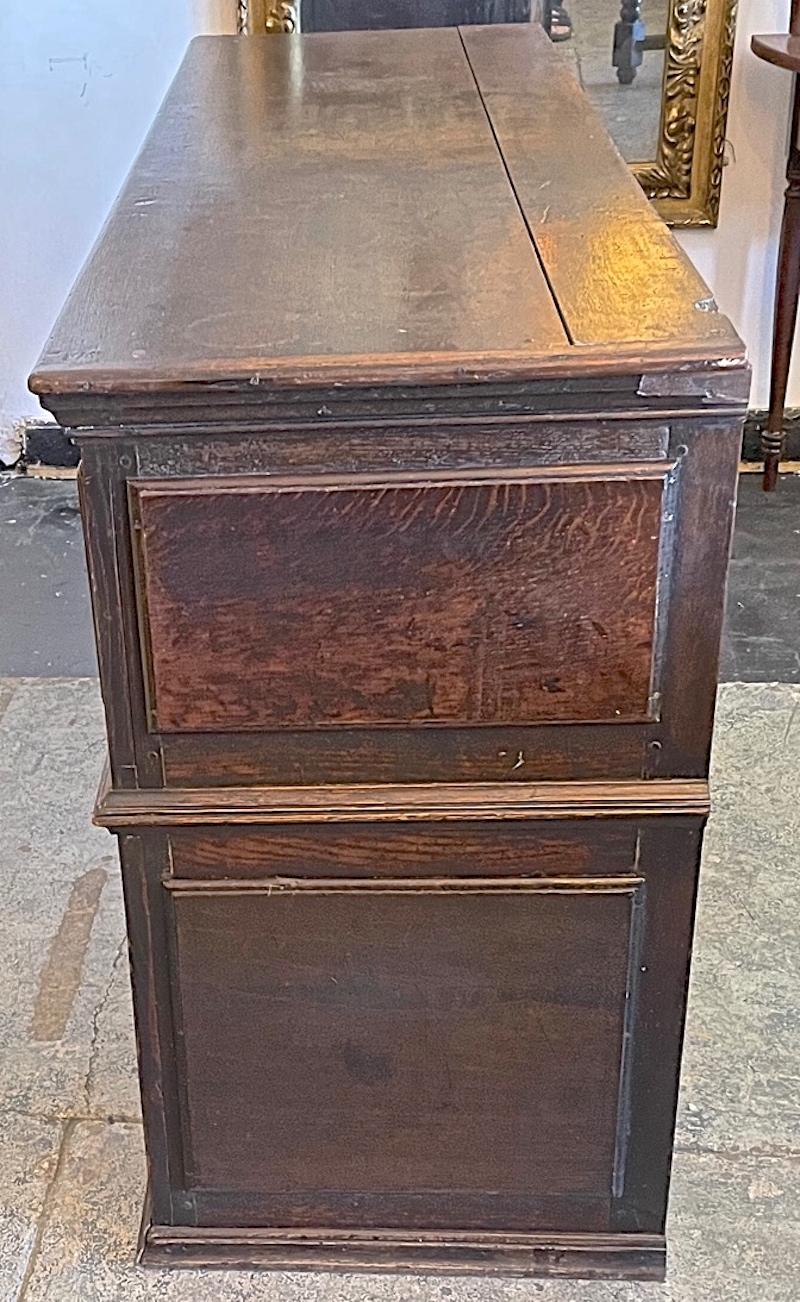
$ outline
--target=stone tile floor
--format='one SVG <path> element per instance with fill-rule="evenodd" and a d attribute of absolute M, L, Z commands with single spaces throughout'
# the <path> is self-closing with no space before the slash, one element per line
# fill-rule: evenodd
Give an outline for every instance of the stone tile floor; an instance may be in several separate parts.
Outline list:
<path fill-rule="evenodd" d="M 145 1272 L 132 1264 L 144 1179 L 119 880 L 112 840 L 87 822 L 103 753 L 102 722 L 96 683 L 90 679 L 0 679 L 0 779 L 5 796 L 0 845 L 4 903 L 0 931 L 0 1302 L 138 1302 L 145 1299 L 281 1302 L 514 1302 L 536 1297 L 546 1302 L 795 1302 L 800 1296 L 800 973 L 800 893 L 794 848 L 800 843 L 800 815 L 794 784 L 800 761 L 800 685 L 730 685 L 721 687 L 714 755 L 714 812 L 706 843 L 670 1219 L 671 1265 L 667 1285 L 354 1275 Z"/>

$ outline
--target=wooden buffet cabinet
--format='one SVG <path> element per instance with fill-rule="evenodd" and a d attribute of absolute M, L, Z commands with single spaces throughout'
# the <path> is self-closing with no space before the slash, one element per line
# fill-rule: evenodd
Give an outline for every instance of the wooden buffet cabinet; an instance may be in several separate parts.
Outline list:
<path fill-rule="evenodd" d="M 568 72 L 536 28 L 496 27 L 265 39 L 198 38 L 35 371 L 31 386 L 80 443 L 82 500 L 111 763 L 95 817 L 118 835 L 124 879 L 149 1172 L 142 1250 L 145 1262 L 660 1277 L 694 903 L 702 834 L 725 577 L 748 374 L 738 339 L 639 190 Z"/>

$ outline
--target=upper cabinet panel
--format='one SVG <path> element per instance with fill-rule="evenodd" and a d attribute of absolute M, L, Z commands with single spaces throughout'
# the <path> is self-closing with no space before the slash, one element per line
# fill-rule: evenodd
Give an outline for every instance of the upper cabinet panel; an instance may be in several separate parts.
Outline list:
<path fill-rule="evenodd" d="M 644 721 L 653 717 L 660 543 L 668 464 L 453 474 L 431 479 L 408 475 L 313 477 L 300 481 L 247 478 L 150 481 L 131 484 L 140 617 L 151 729 L 164 733 L 354 727 Z"/>

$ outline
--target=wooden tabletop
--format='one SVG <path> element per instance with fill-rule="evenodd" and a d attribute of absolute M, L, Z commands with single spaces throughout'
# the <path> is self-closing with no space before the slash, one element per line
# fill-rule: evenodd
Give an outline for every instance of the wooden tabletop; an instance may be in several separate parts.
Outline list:
<path fill-rule="evenodd" d="M 751 48 L 756 55 L 766 61 L 794 72 L 800 72 L 800 36 L 789 34 L 761 34 L 751 36 Z"/>
<path fill-rule="evenodd" d="M 538 26 L 343 33 L 286 38 L 199 37 L 193 42 L 124 189 L 30 380 L 39 395 L 161 391 L 223 383 L 297 385 L 451 381 L 467 377 L 532 377 L 555 372 L 653 370 L 687 362 L 741 364 L 742 345 L 672 236 L 657 218 L 574 80 Z"/>

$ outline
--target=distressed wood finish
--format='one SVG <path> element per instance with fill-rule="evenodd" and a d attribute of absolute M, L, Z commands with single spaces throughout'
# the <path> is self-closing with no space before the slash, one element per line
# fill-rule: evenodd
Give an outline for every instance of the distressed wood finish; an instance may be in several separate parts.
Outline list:
<path fill-rule="evenodd" d="M 580 1254 L 559 1257 L 562 1272 L 657 1277 L 663 1268 L 663 1193 L 668 1177 L 677 1080 L 662 1066 L 679 1052 L 703 816 L 661 815 L 650 821 L 598 822 L 596 833 L 555 825 L 556 858 L 535 862 L 543 834 L 536 824 L 509 825 L 507 844 L 530 857 L 502 875 L 471 876 L 448 864 L 440 826 L 426 826 L 406 848 L 406 865 L 439 863 L 447 876 L 386 874 L 395 829 L 360 831 L 333 851 L 338 863 L 374 856 L 374 875 L 268 877 L 275 832 L 250 832 L 249 877 L 230 876 L 242 848 L 238 832 L 172 833 L 169 853 L 162 832 L 150 832 L 146 857 L 134 835 L 122 838 L 128 898 L 153 883 L 148 928 L 169 937 L 173 994 L 154 1005 L 154 1021 L 139 1030 L 145 1075 L 156 1082 L 178 1071 L 178 1093 L 159 1102 L 178 1111 L 164 1157 L 170 1171 L 174 1228 L 149 1231 L 146 1252 L 152 1262 L 365 1265 L 547 1273 L 547 1255 L 519 1256 L 524 1246 L 568 1245 L 585 1233 Z M 454 824 L 449 851 L 481 865 L 475 838 L 493 828 L 488 810 L 483 821 Z M 215 840 L 217 861 L 227 853 L 226 875 L 218 876 L 208 860 L 198 874 L 191 839 Z M 310 865 L 305 849 L 319 829 L 309 824 L 291 832 L 291 853 Z M 152 1036 L 168 1055 L 154 1070 L 148 1048 Z M 368 1256 L 368 1233 L 382 1236 L 387 1251 Z M 183 834 L 189 839 L 188 861 L 174 852 Z M 254 1144 L 269 1147 L 269 1160 L 254 1160 Z"/>
<path fill-rule="evenodd" d="M 153 1225 L 147 1237 L 148 1260 L 155 1266 L 214 1267 L 224 1266 L 245 1269 L 255 1266 L 287 1270 L 340 1269 L 381 1273 L 403 1271 L 461 1274 L 601 1278 L 663 1279 L 664 1241 L 658 1236 L 642 1234 L 571 1234 L 455 1233 L 384 1231 L 304 1231 L 297 1233 L 240 1227 L 229 1229 L 176 1229 Z"/>
<path fill-rule="evenodd" d="M 132 484 L 135 524 L 140 540 L 140 606 L 152 692 L 150 710 L 153 731 L 176 732 L 389 724 L 415 725 L 647 720 L 652 714 L 659 542 L 666 469 L 633 467 L 521 475 L 475 472 L 472 476 L 414 480 L 401 475 L 375 482 L 321 477 L 306 481 L 170 481 Z"/>
<path fill-rule="evenodd" d="M 521 218 L 509 207 L 508 185 L 455 28 L 382 34 L 322 35 L 295 43 L 198 37 L 193 43 L 143 153 L 36 373 L 36 385 L 72 389 L 79 374 L 92 389 L 152 387 L 167 389 L 211 377 L 244 380 L 305 369 L 301 358 L 313 359 L 333 379 L 341 360 L 385 356 L 388 368 L 405 356 L 413 373 L 419 355 L 429 356 L 434 369 L 455 370 L 448 355 L 527 354 L 566 350 L 566 336 Z M 293 255 L 265 256 L 264 236 L 284 229 L 286 196 L 291 196 Z M 224 178 L 236 185 L 237 249 L 233 257 Z M 165 282 L 172 285 L 170 320 L 160 311 Z M 120 309 L 136 286 L 137 319 Z M 449 157 L 447 172 L 429 166 L 430 156 Z M 176 212 L 189 238 L 175 242 Z M 278 313 L 284 323 L 278 334 L 265 324 Z M 494 250 L 491 275 L 486 270 L 486 247 Z M 297 219 L 306 212 L 305 239 Z"/>
<path fill-rule="evenodd" d="M 737 453 L 728 417 L 672 420 L 667 433 L 654 421 L 653 461 L 579 462 L 566 439 L 554 466 L 552 444 L 536 447 L 537 422 L 531 422 L 528 466 L 497 467 L 496 436 L 509 425 L 489 422 L 484 434 L 490 468 L 439 469 L 427 475 L 398 469 L 400 430 L 382 423 L 360 445 L 355 469 L 332 473 L 342 425 L 331 430 L 324 473 L 287 475 L 285 462 L 297 452 L 295 431 L 180 440 L 147 435 L 113 462 L 106 438 L 90 439 L 84 450 L 84 474 L 112 473 L 115 511 L 133 518 L 115 542 L 126 575 L 138 557 L 138 593 L 122 603 L 118 619 L 131 627 L 126 643 L 140 785 L 197 786 L 336 783 L 580 779 L 697 775 L 706 773 L 722 608 L 709 603 L 707 586 L 723 584 L 732 521 Z M 407 716 L 334 715 L 327 666 L 340 662 L 355 667 L 341 678 L 341 691 L 362 694 L 368 670 L 374 689 L 410 682 L 418 697 L 391 702 L 409 709 Z M 470 714 L 476 677 L 492 681 L 507 649 L 523 655 L 526 699 L 491 717 Z M 467 531 L 434 500 L 460 484 L 488 504 Z M 287 682 L 311 697 L 323 687 L 331 715 L 276 717 Z M 428 714 L 433 667 L 462 691 L 463 718 Z M 398 498 L 417 492 L 422 520 L 391 535 L 384 527 L 393 484 Z M 537 536 L 524 553 L 498 545 L 509 524 L 507 496 L 516 485 L 529 502 L 513 532 Z M 166 695 L 185 700 L 189 718 L 157 716 L 154 667 L 161 668 Z M 462 624 L 470 587 L 487 622 L 486 654 L 477 655 L 481 632 Z M 237 450 L 248 475 L 215 480 L 208 461 L 224 455 L 228 469 Z M 435 612 L 436 636 L 423 641 L 411 609 Z M 431 575 L 463 596 L 437 605 Z M 607 420 L 598 426 L 599 447 L 621 442 Z M 315 501 L 345 501 L 349 513 L 314 511 Z M 379 678 L 390 645 L 398 645 L 388 680 Z M 469 427 L 470 461 L 479 461 L 478 429 Z M 213 672 L 225 644 L 225 691 Z M 343 582 L 325 595 L 320 579 L 335 572 Z M 148 583 L 148 555 L 158 559 L 157 584 Z M 542 513 L 539 495 L 550 493 L 558 502 Z M 662 498 L 643 513 L 640 495 Z M 542 671 L 548 651 L 559 672 Z M 152 616 L 164 640 L 151 642 Z M 714 540 L 696 547 L 699 530 Z M 501 597 L 480 606 L 488 589 Z M 585 427 L 576 454 L 585 458 Z"/>
<path fill-rule="evenodd" d="M 148 480 L 164 476 L 292 475 L 325 475 L 335 463 L 341 475 L 395 471 L 436 473 L 496 466 L 506 471 L 529 466 L 588 465 L 662 461 L 667 460 L 671 429 L 667 420 L 606 420 L 597 414 L 581 421 L 558 419 L 552 411 L 548 416 L 463 415 L 460 421 L 413 418 L 397 421 L 333 421 L 272 426 L 269 437 L 242 429 L 195 431 L 187 437 L 185 429 L 145 431 L 138 450 L 138 472 Z M 197 431 L 207 436 L 198 440 Z"/>
<path fill-rule="evenodd" d="M 139 1248 L 145 1263 L 663 1278 L 670 1165 L 726 569 L 747 374 L 739 342 L 635 185 L 547 42 L 525 27 L 196 42 L 31 382 L 81 444 L 81 493 L 110 756 L 95 815 L 120 838 L 150 1185 Z M 278 256 L 269 241 L 289 212 L 294 240 Z"/>

